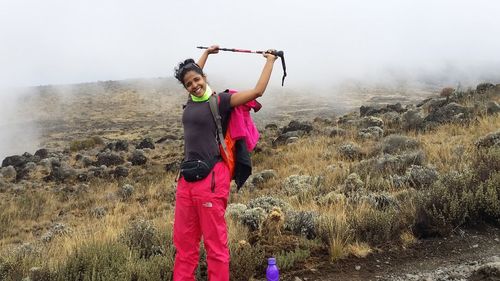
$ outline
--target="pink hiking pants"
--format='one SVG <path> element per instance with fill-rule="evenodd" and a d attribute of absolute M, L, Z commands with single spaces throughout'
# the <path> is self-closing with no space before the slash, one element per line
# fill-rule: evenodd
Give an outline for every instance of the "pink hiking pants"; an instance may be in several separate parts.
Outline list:
<path fill-rule="evenodd" d="M 229 281 L 229 255 L 227 229 L 225 218 L 225 212 L 229 195 L 230 181 L 229 169 L 224 162 L 218 162 L 210 173 L 205 179 L 195 182 L 187 182 L 181 177 L 177 184 L 173 240 L 176 251 L 173 281 L 195 281 L 194 275 L 199 259 L 199 244 L 202 236 L 207 254 L 208 276 L 208 281 Z"/>

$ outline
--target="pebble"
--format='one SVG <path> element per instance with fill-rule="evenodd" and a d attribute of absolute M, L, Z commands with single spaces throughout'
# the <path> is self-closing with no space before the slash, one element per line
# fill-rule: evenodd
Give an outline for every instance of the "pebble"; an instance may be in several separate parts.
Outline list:
<path fill-rule="evenodd" d="M 361 266 L 357 265 L 356 267 L 355 265 L 355 270 L 358 271 L 361 269 Z"/>

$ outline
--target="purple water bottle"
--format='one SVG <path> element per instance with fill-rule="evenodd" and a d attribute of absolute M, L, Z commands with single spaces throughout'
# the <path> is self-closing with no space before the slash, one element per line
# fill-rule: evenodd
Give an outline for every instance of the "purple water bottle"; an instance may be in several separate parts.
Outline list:
<path fill-rule="evenodd" d="M 276 259 L 274 258 L 269 258 L 268 261 L 268 266 L 266 272 L 266 277 L 267 281 L 278 281 L 279 279 L 279 271 L 277 266 L 276 265 Z"/>

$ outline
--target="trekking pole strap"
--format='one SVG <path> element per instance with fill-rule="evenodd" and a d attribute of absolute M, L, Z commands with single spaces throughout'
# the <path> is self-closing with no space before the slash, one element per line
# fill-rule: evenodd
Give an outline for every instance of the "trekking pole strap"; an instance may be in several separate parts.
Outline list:
<path fill-rule="evenodd" d="M 225 144 L 225 139 L 223 135 L 222 124 L 222 119 L 220 115 L 217 101 L 217 97 L 216 95 L 212 95 L 209 99 L 209 103 L 212 114 L 213 117 L 216 124 L 217 130 L 217 134 L 219 142 L 219 143 L 222 147 L 226 156 L 229 156 L 226 143 Z"/>

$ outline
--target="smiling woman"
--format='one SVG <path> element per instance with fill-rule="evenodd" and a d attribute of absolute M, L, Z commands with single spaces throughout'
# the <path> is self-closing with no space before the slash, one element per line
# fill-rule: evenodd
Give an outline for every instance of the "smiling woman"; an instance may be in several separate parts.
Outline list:
<path fill-rule="evenodd" d="M 263 95 L 270 78 L 274 63 L 277 57 L 269 51 L 264 54 L 266 62 L 256 85 L 253 89 L 242 91 L 236 93 L 222 92 L 217 95 L 217 103 L 210 103 L 210 98 L 214 93 L 208 84 L 203 69 L 209 54 L 219 53 L 219 46 L 212 46 L 205 51 L 196 64 L 193 59 L 188 59 L 179 64 L 175 71 L 175 76 L 189 93 L 188 101 L 183 112 L 182 121 L 184 129 L 184 161 L 181 165 L 181 170 L 176 191 L 176 197 L 173 241 L 177 251 L 174 268 L 174 280 L 195 280 L 193 275 L 199 260 L 199 245 L 202 235 L 207 253 L 208 273 L 208 279 L 214 281 L 229 281 L 229 256 L 227 228 L 225 218 L 225 212 L 229 195 L 231 176 L 230 167 L 224 162 L 219 147 L 221 137 L 217 138 L 218 133 L 222 134 L 221 124 L 227 124 L 232 108 L 248 103 Z M 214 118 L 211 106 L 218 109 L 217 126 Z"/>

